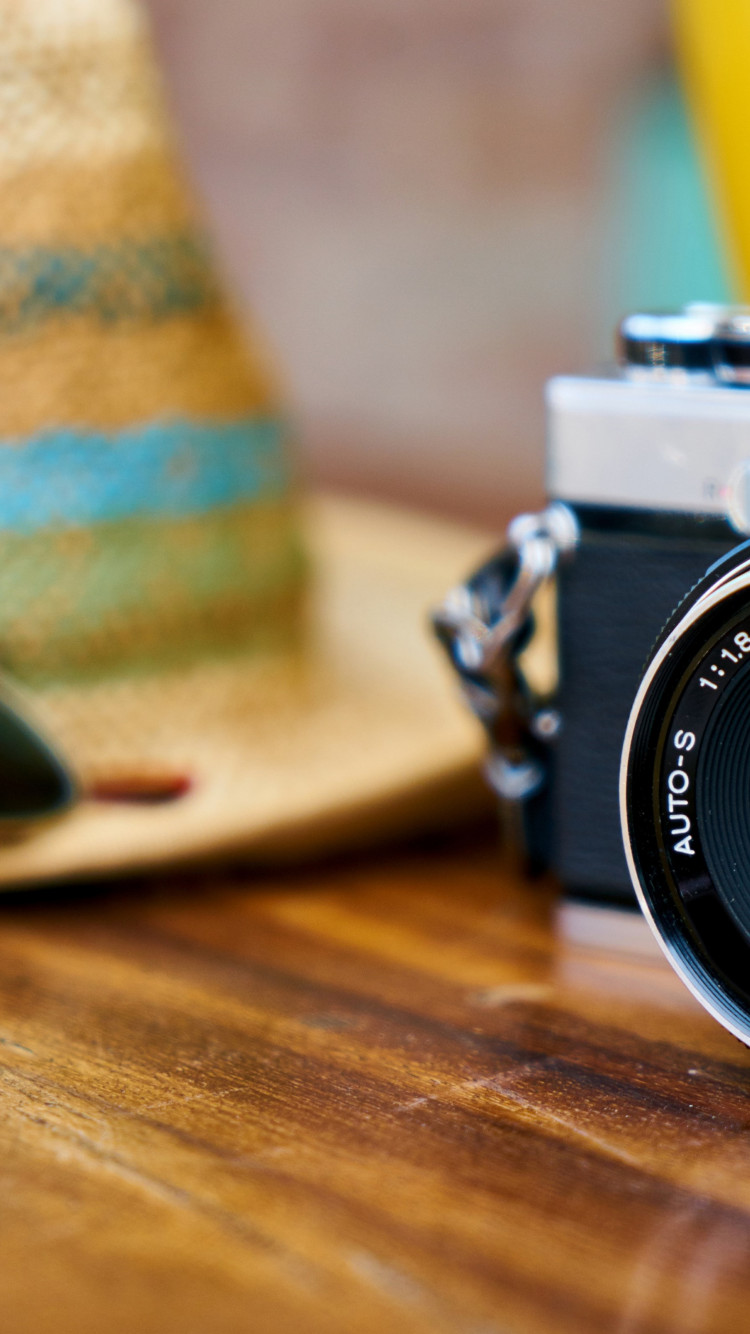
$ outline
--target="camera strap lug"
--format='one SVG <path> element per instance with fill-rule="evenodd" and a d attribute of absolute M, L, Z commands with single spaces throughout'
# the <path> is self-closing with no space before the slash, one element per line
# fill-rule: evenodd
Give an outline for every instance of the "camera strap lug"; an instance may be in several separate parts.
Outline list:
<path fill-rule="evenodd" d="M 489 754 L 485 764 L 485 776 L 498 797 L 517 804 L 532 801 L 548 787 L 552 743 L 560 727 L 560 717 L 555 707 L 557 686 L 556 616 L 553 579 L 560 560 L 575 549 L 579 536 L 576 518 L 570 508 L 556 501 L 541 513 L 518 515 L 508 527 L 505 547 L 450 593 L 432 615 L 433 627 L 459 676 L 466 701 L 484 727 L 489 739 Z M 545 626 L 549 632 L 547 645 L 541 643 Z"/>

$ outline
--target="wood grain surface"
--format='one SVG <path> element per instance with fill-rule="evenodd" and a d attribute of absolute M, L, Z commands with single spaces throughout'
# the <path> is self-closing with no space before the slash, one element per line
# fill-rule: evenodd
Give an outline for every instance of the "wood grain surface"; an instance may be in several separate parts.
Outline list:
<path fill-rule="evenodd" d="M 217 874 L 0 903 L 0 1325 L 4 1334 L 293 1334 L 502 1334 L 539 1331 L 733 1331 L 750 1328 L 750 1055 L 700 1010 L 664 963 L 588 952 L 555 939 L 550 890 L 525 886 L 501 865 L 490 843 L 471 839 L 281 875 Z"/>

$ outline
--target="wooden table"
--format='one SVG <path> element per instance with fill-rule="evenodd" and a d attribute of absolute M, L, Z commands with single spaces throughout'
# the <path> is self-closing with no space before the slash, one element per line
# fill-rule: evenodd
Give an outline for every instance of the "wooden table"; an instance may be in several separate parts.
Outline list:
<path fill-rule="evenodd" d="M 596 954 L 554 939 L 549 890 L 524 886 L 500 865 L 490 840 L 474 839 L 281 874 L 224 873 L 7 902 L 0 907 L 0 1323 L 3 1334 L 459 1334 L 526 1332 L 742 1331 L 750 1327 L 750 1055 L 699 1009 L 664 963 Z"/>

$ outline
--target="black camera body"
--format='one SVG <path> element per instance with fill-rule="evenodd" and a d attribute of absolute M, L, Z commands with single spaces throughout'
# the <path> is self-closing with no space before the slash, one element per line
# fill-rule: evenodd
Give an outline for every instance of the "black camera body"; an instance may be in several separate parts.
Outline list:
<path fill-rule="evenodd" d="M 740 315 L 722 335 L 719 316 L 708 310 L 673 317 L 634 316 L 622 322 L 620 368 L 602 376 L 556 378 L 548 384 L 547 490 L 551 500 L 562 501 L 574 514 L 579 529 L 576 548 L 557 570 L 558 733 L 551 749 L 547 819 L 551 822 L 549 858 L 568 895 L 603 902 L 629 902 L 634 896 L 620 831 L 618 772 L 627 721 L 647 659 L 668 618 L 711 565 L 750 533 L 750 394 L 743 391 L 750 354 L 750 336 Z"/>
<path fill-rule="evenodd" d="M 634 903 L 634 894 L 624 852 L 620 827 L 618 784 L 621 751 L 629 714 L 649 653 L 675 607 L 714 561 L 737 545 L 738 535 L 725 520 L 701 515 L 675 515 L 671 512 L 638 512 L 626 507 L 572 504 L 580 535 L 576 552 L 558 568 L 557 580 L 560 730 L 551 753 L 548 817 L 551 823 L 549 859 L 568 896 L 600 902 Z"/>
<path fill-rule="evenodd" d="M 637 914 L 608 911 L 639 904 L 660 946 L 694 995 L 731 1032 L 750 1045 L 750 393 L 750 311 L 688 310 L 672 316 L 633 316 L 622 323 L 620 368 L 599 377 L 559 377 L 548 384 L 547 510 L 512 521 L 506 546 L 438 607 L 433 622 L 489 739 L 486 775 L 502 802 L 519 814 L 530 867 L 552 867 L 566 892 L 558 919 L 568 937 L 620 948 L 643 947 Z"/>

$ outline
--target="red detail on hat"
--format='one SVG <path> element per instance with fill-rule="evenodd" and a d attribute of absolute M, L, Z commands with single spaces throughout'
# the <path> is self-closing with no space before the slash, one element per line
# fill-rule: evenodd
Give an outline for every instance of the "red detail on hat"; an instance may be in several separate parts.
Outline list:
<path fill-rule="evenodd" d="M 193 781 L 188 775 L 124 775 L 111 779 L 106 779 L 95 782 L 86 792 L 86 796 L 94 801 L 135 804 L 157 804 L 169 802 L 184 796 L 192 789 Z"/>

